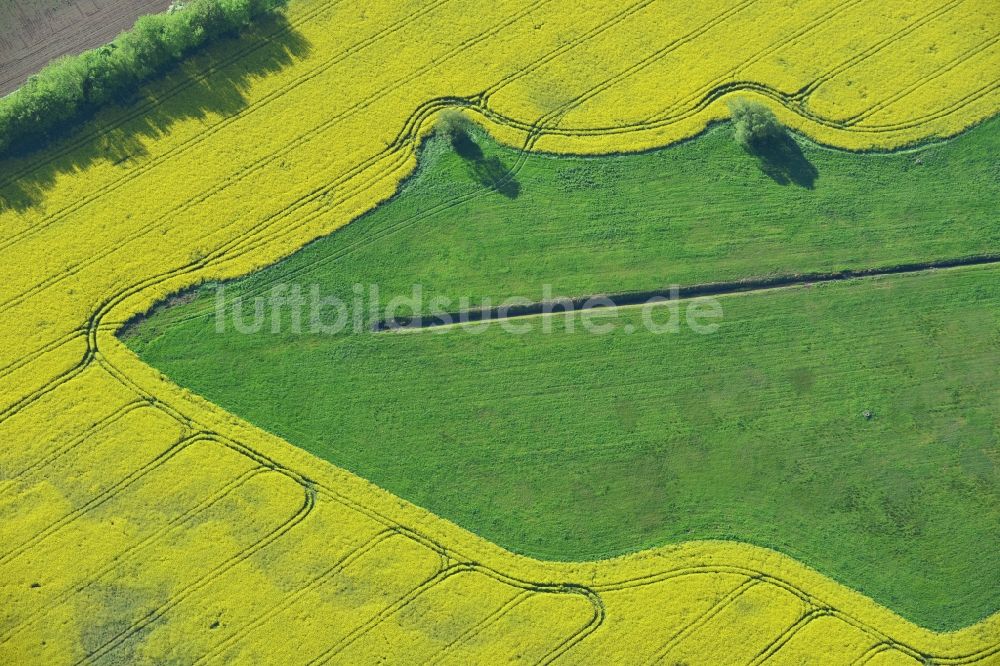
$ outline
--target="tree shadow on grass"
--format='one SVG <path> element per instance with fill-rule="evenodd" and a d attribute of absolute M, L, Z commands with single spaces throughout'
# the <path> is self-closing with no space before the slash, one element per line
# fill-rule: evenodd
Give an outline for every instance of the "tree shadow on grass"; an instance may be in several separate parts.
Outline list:
<path fill-rule="evenodd" d="M 793 184 L 808 189 L 813 189 L 819 174 L 817 169 L 806 157 L 803 153 L 800 146 L 793 137 L 786 133 L 763 144 L 755 147 L 751 152 L 757 159 L 762 172 L 780 185 L 788 185 Z"/>
<path fill-rule="evenodd" d="M 450 137 L 452 146 L 455 151 L 468 165 L 473 178 L 483 186 L 511 199 L 517 198 L 520 192 L 520 184 L 516 179 L 513 172 L 505 167 L 497 156 L 486 157 L 480 147 L 464 129 L 459 129 L 452 132 Z"/>
<path fill-rule="evenodd" d="M 213 115 L 232 116 L 248 108 L 249 102 L 245 95 L 254 79 L 280 71 L 309 54 L 310 44 L 282 15 L 274 15 L 263 19 L 242 36 L 223 39 L 204 48 L 152 81 L 142 85 L 130 99 L 124 99 L 64 128 L 43 145 L 20 146 L 13 154 L 0 160 L 0 208 L 23 212 L 40 205 L 61 174 L 80 172 L 102 162 L 127 166 L 133 160 L 147 156 L 146 143 L 167 134 L 174 123 Z"/>

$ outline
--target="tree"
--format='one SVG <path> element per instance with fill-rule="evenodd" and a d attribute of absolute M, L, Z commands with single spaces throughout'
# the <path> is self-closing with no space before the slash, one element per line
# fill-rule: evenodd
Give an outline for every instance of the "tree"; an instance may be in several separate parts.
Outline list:
<path fill-rule="evenodd" d="M 737 99 L 729 103 L 734 125 L 734 138 L 751 156 L 755 157 L 762 171 L 776 182 L 783 185 L 794 184 L 811 189 L 819 173 L 805 156 L 799 144 L 766 106 L 752 101 Z"/>
<path fill-rule="evenodd" d="M 450 139 L 454 143 L 467 135 L 472 123 L 464 114 L 457 110 L 453 109 L 446 109 L 440 113 L 435 129 L 435 132 Z"/>
<path fill-rule="evenodd" d="M 745 149 L 752 153 L 758 153 L 771 145 L 784 141 L 787 132 L 768 107 L 759 103 L 742 99 L 737 99 L 729 103 L 730 110 L 734 125 L 734 138 Z"/>

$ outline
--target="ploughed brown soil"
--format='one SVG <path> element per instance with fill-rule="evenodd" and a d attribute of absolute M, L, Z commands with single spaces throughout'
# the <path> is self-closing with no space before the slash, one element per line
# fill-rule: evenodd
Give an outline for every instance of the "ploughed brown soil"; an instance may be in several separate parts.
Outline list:
<path fill-rule="evenodd" d="M 31 75 L 59 56 L 78 53 L 107 43 L 120 33 L 131 27 L 139 16 L 165 11 L 171 0 L 0 0 L 0 96 L 5 95 L 17 88 Z"/>

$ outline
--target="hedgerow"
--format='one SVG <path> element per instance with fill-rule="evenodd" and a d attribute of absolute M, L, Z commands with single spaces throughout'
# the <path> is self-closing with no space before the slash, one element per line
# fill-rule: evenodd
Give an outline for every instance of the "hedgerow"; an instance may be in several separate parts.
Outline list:
<path fill-rule="evenodd" d="M 125 98 L 141 83 L 161 72 L 194 50 L 219 37 L 233 34 L 249 26 L 254 19 L 281 10 L 288 0 L 191 0 L 185 3 L 176 3 L 165 13 L 140 17 L 130 31 L 124 32 L 109 44 L 80 54 L 57 59 L 29 79 L 22 87 L 0 100 L 0 155 L 15 149 L 30 148 L 47 139 L 67 124 L 108 103 Z"/>

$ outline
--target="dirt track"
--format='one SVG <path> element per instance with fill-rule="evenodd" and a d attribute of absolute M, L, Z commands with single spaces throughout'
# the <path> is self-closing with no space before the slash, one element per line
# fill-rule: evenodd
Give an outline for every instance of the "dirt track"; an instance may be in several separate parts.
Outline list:
<path fill-rule="evenodd" d="M 1000 255 L 988 254 L 894 265 L 878 268 L 849 269 L 836 272 L 822 272 L 776 275 L 732 281 L 680 286 L 650 291 L 584 296 L 474 310 L 435 313 L 414 319 L 409 317 L 378 321 L 373 326 L 373 332 L 417 330 L 427 328 L 439 328 L 470 323 L 534 316 L 557 312 L 632 306 L 655 302 L 654 299 L 682 299 L 764 291 L 788 287 L 863 278 L 918 273 L 933 270 L 999 264 Z"/>
<path fill-rule="evenodd" d="M 78 53 L 108 42 L 121 32 L 129 28 L 140 15 L 164 11 L 169 5 L 171 0 L 6 0 L 0 3 L 0 95 L 5 95 L 20 86 L 27 78 L 53 59 L 62 55 Z"/>

